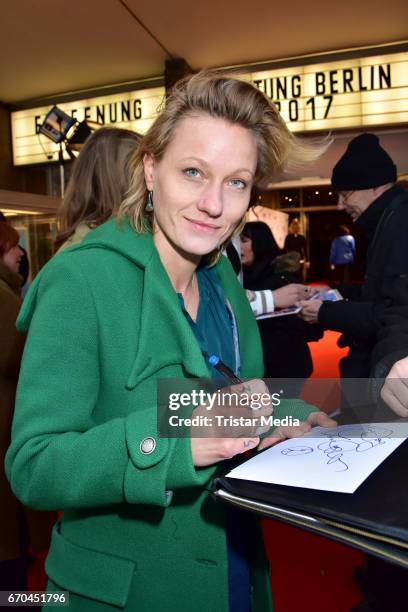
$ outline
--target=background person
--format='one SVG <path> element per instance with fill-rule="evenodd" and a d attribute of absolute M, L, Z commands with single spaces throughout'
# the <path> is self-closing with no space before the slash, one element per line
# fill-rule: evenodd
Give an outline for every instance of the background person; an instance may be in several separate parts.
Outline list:
<path fill-rule="evenodd" d="M 120 204 L 124 199 L 128 189 L 130 180 L 129 161 L 141 139 L 140 135 L 130 130 L 115 128 L 100 128 L 88 137 L 75 163 L 65 192 L 65 196 L 57 214 L 57 220 L 59 232 L 55 241 L 55 245 L 60 251 L 82 240 L 88 232 L 103 223 L 118 211 Z"/>
<path fill-rule="evenodd" d="M 30 548 L 37 552 L 47 549 L 54 516 L 48 513 L 38 513 L 24 509 L 12 493 L 4 471 L 4 458 L 10 442 L 11 425 L 14 408 L 15 394 L 25 336 L 16 330 L 15 323 L 21 304 L 21 277 L 18 273 L 20 261 L 23 254 L 19 244 L 19 233 L 5 221 L 1 221 L 0 226 L 0 394 L 0 591 L 23 590 L 27 589 L 26 574 L 29 559 L 28 554 Z"/>
<path fill-rule="evenodd" d="M 255 316 L 271 313 L 278 309 L 294 306 L 297 302 L 311 295 L 312 289 L 298 282 L 294 282 L 274 290 L 264 289 L 255 291 L 247 289 L 246 293 Z M 243 279 L 242 267 L 240 255 L 241 249 L 241 243 L 238 235 L 227 247 L 226 252 L 234 270 L 242 285 Z"/>
<path fill-rule="evenodd" d="M 261 377 L 263 370 L 260 341 L 252 311 L 227 258 L 219 256 L 245 215 L 253 186 L 263 185 L 291 156 L 306 159 L 317 153 L 293 138 L 272 103 L 253 85 L 227 77 L 200 73 L 174 86 L 163 110 L 144 137 L 132 160 L 132 180 L 128 197 L 121 206 L 119 223 L 113 219 L 90 232 L 83 241 L 53 258 L 36 277 L 19 319 L 19 327 L 29 330 L 13 428 L 13 440 L 5 463 L 15 494 L 34 507 L 64 509 L 63 516 L 55 531 L 47 563 L 50 590 L 69 589 L 71 610 L 104 610 L 113 606 L 144 612 L 154 610 L 195 611 L 260 611 L 270 608 L 269 579 L 257 523 L 235 531 L 224 509 L 211 498 L 211 481 L 220 463 L 258 444 L 260 439 L 249 432 L 243 438 L 161 438 L 157 431 L 157 380 L 212 376 L 203 353 L 217 353 L 231 369 L 248 380 Z M 300 427 L 275 433 L 260 446 L 267 446 L 283 435 L 298 435 L 315 424 L 333 424 L 327 416 L 296 400 L 281 407 L 307 419 Z M 250 390 L 264 384 L 254 379 L 246 384 Z"/>
<path fill-rule="evenodd" d="M 303 301 L 301 316 L 305 321 L 321 323 L 325 329 L 341 332 L 340 346 L 350 346 L 348 355 L 340 361 L 340 371 L 342 378 L 368 378 L 371 370 L 371 356 L 381 324 L 381 317 L 386 307 L 393 303 L 395 282 L 408 273 L 408 194 L 396 184 L 396 167 L 387 152 L 381 147 L 377 136 L 373 134 L 362 134 L 351 141 L 346 151 L 334 168 L 332 176 L 332 185 L 339 195 L 338 208 L 347 212 L 357 226 L 366 230 L 369 238 L 365 279 L 362 285 L 339 285 L 338 289 L 345 299 L 335 302 L 322 302 L 318 300 Z"/>
<path fill-rule="evenodd" d="M 330 267 L 333 272 L 333 279 L 339 283 L 345 283 L 350 281 L 350 271 L 355 259 L 355 238 L 350 234 L 350 230 L 344 225 L 340 225 L 338 229 L 338 234 L 331 242 L 329 259 Z"/>
<path fill-rule="evenodd" d="M 27 252 L 20 244 L 19 247 L 21 251 L 21 256 L 19 264 L 18 273 L 21 278 L 21 282 L 22 294 L 24 295 L 28 287 L 28 281 L 30 269 L 30 266 Z M 0 211 L 0 222 L 7 222 L 5 215 Z"/>
<path fill-rule="evenodd" d="M 262 341 L 266 378 L 282 378 L 303 379 L 309 377 L 313 371 L 313 362 L 308 344 L 308 340 L 317 340 L 322 337 L 322 331 L 319 325 L 311 326 L 293 315 L 274 318 L 267 318 L 257 320 Z M 241 234 L 241 259 L 243 267 L 243 278 L 244 288 L 252 290 L 269 289 L 275 291 L 284 286 L 297 281 L 298 277 L 295 271 L 291 271 L 291 255 L 284 255 L 278 246 L 268 225 L 262 222 L 256 221 L 246 223 Z M 306 294 L 302 290 L 302 298 Z"/>
<path fill-rule="evenodd" d="M 300 255 L 301 273 L 302 280 L 306 282 L 307 275 L 307 271 L 310 265 L 309 259 L 307 253 L 307 242 L 305 237 L 301 232 L 301 226 L 298 218 L 293 218 L 289 225 L 289 231 L 285 239 L 284 246 L 285 251 L 290 252 L 296 252 Z"/>

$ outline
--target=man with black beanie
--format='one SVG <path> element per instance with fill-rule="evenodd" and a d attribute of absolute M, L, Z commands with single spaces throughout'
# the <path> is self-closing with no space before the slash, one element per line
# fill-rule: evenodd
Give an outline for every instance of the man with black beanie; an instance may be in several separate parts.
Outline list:
<path fill-rule="evenodd" d="M 319 322 L 327 329 L 341 332 L 340 347 L 349 346 L 349 354 L 340 361 L 341 378 L 368 378 L 370 374 L 370 360 L 385 308 L 393 303 L 394 297 L 393 293 L 397 280 L 408 274 L 408 194 L 400 187 L 395 184 L 397 176 L 396 167 L 388 153 L 382 148 L 376 135 L 367 133 L 355 137 L 350 143 L 346 151 L 333 169 L 332 184 L 338 195 L 338 209 L 347 211 L 356 225 L 367 231 L 369 242 L 366 263 L 366 275 L 362 285 L 341 285 L 337 287 L 344 299 L 337 302 L 323 302 L 316 300 L 302 302 L 302 318 L 309 322 Z"/>
<path fill-rule="evenodd" d="M 387 313 L 399 307 L 399 287 L 407 284 L 408 268 L 408 194 L 400 187 L 395 184 L 397 176 L 396 167 L 388 153 L 382 148 L 376 135 L 365 133 L 353 139 L 342 157 L 333 169 L 332 184 L 338 195 L 338 209 L 347 211 L 355 224 L 367 232 L 369 241 L 366 262 L 366 275 L 362 285 L 339 285 L 339 290 L 344 299 L 337 302 L 323 302 L 316 300 L 303 302 L 302 317 L 309 322 L 319 321 L 326 329 L 342 332 L 339 342 L 341 347 L 349 346 L 349 354 L 340 361 L 340 371 L 342 379 L 342 408 L 344 420 L 370 421 L 374 411 L 379 416 L 378 408 L 372 400 L 373 378 L 370 385 L 354 379 L 366 379 L 377 370 L 372 369 L 379 347 L 375 349 L 377 338 L 382 335 Z M 408 575 L 406 571 L 368 555 L 365 569 L 359 572 L 360 583 L 363 588 L 363 601 L 353 609 L 354 612 L 404 612 L 407 608 L 405 592 Z M 384 405 L 383 420 L 392 419 L 398 413 L 394 407 L 394 412 Z M 382 346 L 381 356 L 392 351 Z"/>

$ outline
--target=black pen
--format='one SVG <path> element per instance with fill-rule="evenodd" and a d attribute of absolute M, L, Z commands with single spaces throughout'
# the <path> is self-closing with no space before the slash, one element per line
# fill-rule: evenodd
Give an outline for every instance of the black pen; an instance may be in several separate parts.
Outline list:
<path fill-rule="evenodd" d="M 226 365 L 225 365 L 217 355 L 214 354 L 207 357 L 208 364 L 224 375 L 232 384 L 241 384 L 244 382 L 240 378 L 236 376 L 234 372 Z"/>

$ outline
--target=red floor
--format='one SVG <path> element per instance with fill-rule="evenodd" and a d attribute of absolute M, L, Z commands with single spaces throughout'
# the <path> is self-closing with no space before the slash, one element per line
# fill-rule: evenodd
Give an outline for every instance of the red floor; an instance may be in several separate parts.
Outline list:
<path fill-rule="evenodd" d="M 348 612 L 360 599 L 360 591 L 353 579 L 352 570 L 361 564 L 364 558 L 363 554 L 348 547 L 290 526 L 271 520 L 264 520 L 263 527 L 268 557 L 271 563 L 271 580 L 274 604 L 274 612 L 326 612 Z M 314 377 L 334 379 L 338 377 L 338 361 L 345 352 L 336 346 L 338 334 L 331 332 L 325 332 L 324 338 L 317 343 L 310 343 L 314 364 Z M 323 407 L 331 411 L 335 406 L 337 398 L 336 393 L 331 393 L 329 404 Z"/>

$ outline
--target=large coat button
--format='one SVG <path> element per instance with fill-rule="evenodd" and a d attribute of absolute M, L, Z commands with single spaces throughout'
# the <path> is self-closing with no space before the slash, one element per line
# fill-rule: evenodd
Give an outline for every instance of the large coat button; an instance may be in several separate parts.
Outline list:
<path fill-rule="evenodd" d="M 156 446 L 156 441 L 154 438 L 150 437 L 146 437 L 140 444 L 140 451 L 144 454 L 150 454 L 155 450 Z"/>

